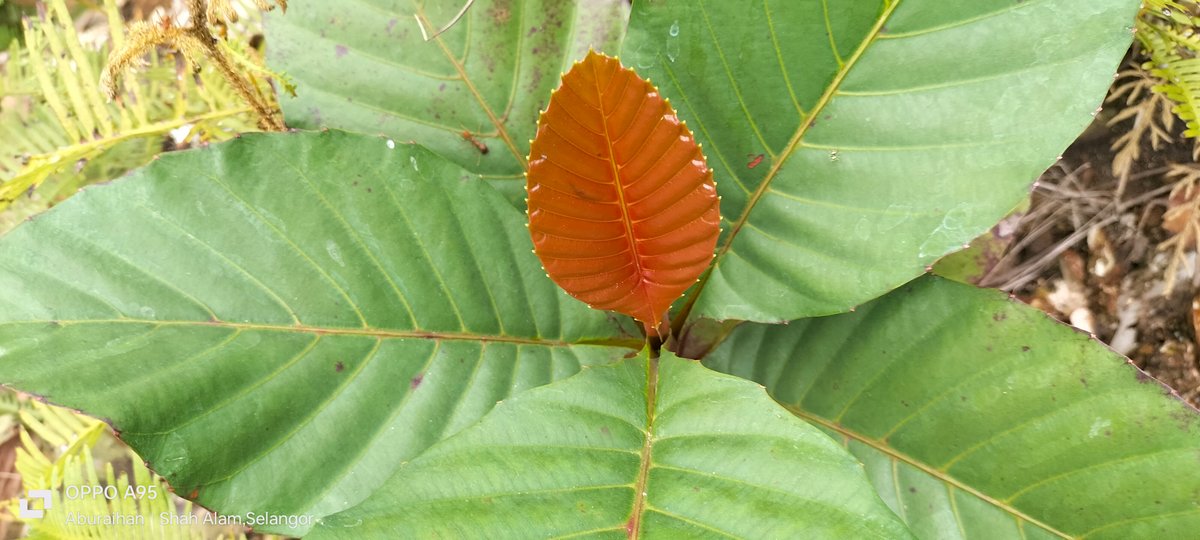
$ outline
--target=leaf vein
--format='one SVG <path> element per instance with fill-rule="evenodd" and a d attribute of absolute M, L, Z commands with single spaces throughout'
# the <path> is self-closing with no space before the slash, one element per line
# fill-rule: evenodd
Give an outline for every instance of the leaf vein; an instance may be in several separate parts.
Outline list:
<path fill-rule="evenodd" d="M 342 230 L 350 236 L 368 258 L 372 264 L 389 286 L 406 311 L 410 321 L 416 327 L 417 321 L 413 307 L 407 298 L 401 291 L 391 275 L 385 268 L 367 244 L 356 228 L 351 225 L 341 210 L 332 204 L 307 172 L 297 166 L 283 155 L 277 153 L 278 158 L 302 178 L 311 191 L 317 196 L 322 204 L 341 225 Z"/>
<path fill-rule="evenodd" d="M 202 309 L 211 316 L 216 317 L 215 313 L 208 305 L 159 276 L 152 273 L 124 257 L 72 231 L 54 225 L 48 221 L 50 227 L 59 233 L 96 248 L 99 252 L 109 256 L 130 268 L 161 284 Z M 121 319 L 125 319 L 124 314 L 121 314 Z"/>
<path fill-rule="evenodd" d="M 269 228 L 274 234 L 278 238 L 291 248 L 295 253 L 310 264 L 314 270 L 335 288 L 355 313 L 363 328 L 368 328 L 367 321 L 355 302 L 351 298 L 348 291 L 343 288 L 318 264 L 289 237 L 261 214 L 255 207 L 238 195 L 228 186 L 217 177 L 212 175 L 205 176 L 224 190 L 239 204 L 253 215 L 257 221 Z"/>
<path fill-rule="evenodd" d="M 668 65 L 666 61 L 660 59 L 664 71 L 671 80 L 677 91 L 677 95 L 681 97 L 684 103 L 692 114 L 693 121 L 698 125 L 700 131 L 709 142 L 714 140 L 700 115 L 696 113 L 695 107 L 693 107 L 687 94 L 683 89 L 674 73 L 673 69 Z M 730 177 L 746 194 L 750 194 L 751 191 L 734 170 L 726 158 L 720 145 L 713 145 L 712 149 L 714 154 L 721 163 Z"/>
<path fill-rule="evenodd" d="M 274 370 L 250 384 L 206 407 L 183 422 L 164 431 L 144 432 L 135 432 L 140 435 L 163 435 L 178 432 L 219 410 L 227 406 L 241 398 L 249 395 L 262 386 L 273 380 L 276 376 L 292 367 L 309 354 L 321 340 L 322 336 L 316 335 L 307 345 Z"/>
<path fill-rule="evenodd" d="M 157 211 L 138 202 L 136 206 L 146 210 L 147 214 L 161 222 L 170 226 L 180 232 L 184 237 L 201 246 L 247 278 L 252 283 L 283 308 L 296 325 L 303 324 L 294 309 L 277 293 L 242 266 L 223 254 L 219 250 L 195 236 L 184 227 L 168 219 Z"/>
<path fill-rule="evenodd" d="M 272 444 L 258 451 L 255 455 L 225 476 L 205 483 L 205 486 L 224 482 L 239 474 L 264 458 L 291 440 L 334 402 L 347 389 L 351 387 L 361 374 L 376 356 L 383 342 L 382 338 L 376 338 L 376 343 L 351 374 L 344 379 L 326 398 L 310 407 L 306 414 L 291 426 L 288 431 L 282 433 Z"/>
<path fill-rule="evenodd" d="M 748 124 L 756 135 L 766 153 L 774 160 L 776 153 L 766 141 L 750 112 L 737 81 L 729 66 L 726 56 L 713 26 L 704 1 L 697 2 L 713 42 L 713 46 L 717 53 L 730 85 L 745 116 Z"/>
<path fill-rule="evenodd" d="M 970 494 L 987 503 L 1017 518 L 1033 524 L 1061 538 L 1070 539 L 1074 537 L 1056 529 L 1024 513 L 1018 509 L 965 484 L 947 473 L 901 453 L 879 440 L 863 435 L 792 405 L 783 405 L 795 415 L 805 420 L 851 438 L 883 454 L 892 461 L 894 470 L 897 462 L 902 462 L 942 482 L 953 484 L 955 488 Z"/>

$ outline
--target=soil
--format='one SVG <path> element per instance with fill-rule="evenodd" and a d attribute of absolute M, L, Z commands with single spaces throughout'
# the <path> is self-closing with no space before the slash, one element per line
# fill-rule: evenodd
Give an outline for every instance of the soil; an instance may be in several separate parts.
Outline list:
<path fill-rule="evenodd" d="M 1165 175 L 1172 165 L 1193 164 L 1194 141 L 1174 134 L 1174 142 L 1155 149 L 1145 140 L 1123 191 L 1112 167 L 1114 142 L 1129 129 L 1129 121 L 1110 127 L 1105 123 L 1120 107 L 1099 116 L 1096 121 L 1037 182 L 1028 211 L 1012 218 L 1017 230 L 1010 240 L 1012 249 L 980 284 L 1008 289 L 1018 298 L 1092 334 L 1118 352 L 1127 355 L 1140 368 L 1171 387 L 1193 406 L 1200 406 L 1200 365 L 1197 361 L 1197 325 L 1200 321 L 1200 289 L 1193 240 L 1178 260 L 1173 291 L 1166 292 L 1173 251 L 1162 244 L 1176 234 L 1164 227 L 1164 216 L 1171 202 L 1168 195 L 1176 179 Z"/>

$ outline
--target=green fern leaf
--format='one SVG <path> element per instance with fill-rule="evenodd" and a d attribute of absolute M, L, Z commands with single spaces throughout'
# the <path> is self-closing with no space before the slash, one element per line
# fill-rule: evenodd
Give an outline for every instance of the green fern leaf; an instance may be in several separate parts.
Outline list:
<path fill-rule="evenodd" d="M 124 43 L 124 25 L 114 0 L 104 0 L 100 7 L 111 30 L 107 43 L 95 51 L 83 46 L 64 0 L 47 0 L 46 17 L 24 20 L 25 47 L 10 46 L 6 74 L 0 78 L 0 97 L 10 97 L 19 105 L 0 112 L 0 212 L 0 234 L 25 217 L 48 207 L 88 183 L 106 180 L 144 163 L 162 150 L 161 144 L 169 132 L 183 128 L 200 141 L 219 141 L 256 128 L 248 108 L 227 82 L 210 67 L 194 74 L 173 55 L 152 53 L 145 69 L 126 81 L 126 91 L 118 103 L 107 102 L 99 87 L 99 77 L 110 49 Z M 110 161 L 122 167 L 91 165 L 100 161 Z"/>
<path fill-rule="evenodd" d="M 1139 22 L 1138 39 L 1151 59 L 1143 66 L 1163 83 L 1154 87 L 1155 91 L 1166 95 L 1175 105 L 1173 112 L 1186 123 L 1185 137 L 1197 137 L 1200 133 L 1200 124 L 1197 120 L 1197 113 L 1200 109 L 1200 59 L 1195 56 L 1200 50 L 1200 41 L 1195 44 L 1196 50 L 1191 49 L 1192 45 L 1189 38 L 1176 30 Z"/>
<path fill-rule="evenodd" d="M 212 515 L 171 494 L 164 480 L 149 470 L 135 454 L 112 439 L 105 423 L 60 408 L 17 398 L 13 393 L 0 393 L 0 419 L 19 418 L 21 446 L 17 450 L 16 468 L 22 479 L 22 491 L 50 490 L 50 505 L 41 518 L 26 520 L 27 538 L 46 540 L 121 540 L 137 537 L 149 537 L 176 540 L 246 539 L 239 525 L 206 524 L 202 516 Z M 15 499 L 2 503 L 12 515 L 18 515 L 20 501 Z M 113 459 L 97 459 L 96 454 L 101 445 Z M 113 461 L 119 461 L 129 472 L 117 472 Z"/>

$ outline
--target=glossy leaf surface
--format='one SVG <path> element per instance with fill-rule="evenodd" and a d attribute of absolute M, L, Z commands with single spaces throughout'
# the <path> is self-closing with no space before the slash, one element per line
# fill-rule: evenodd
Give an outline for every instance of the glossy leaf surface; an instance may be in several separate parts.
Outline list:
<path fill-rule="evenodd" d="M 313 533 L 312 539 L 409 538 L 648 538 L 911 538 L 907 530 L 872 490 L 859 463 L 819 430 L 789 415 L 757 385 L 664 353 L 654 373 L 658 383 L 648 388 L 646 357 L 586 369 L 577 376 L 520 395 L 497 406 L 482 422 L 439 444 L 398 471 L 384 489 L 358 507 L 326 519 Z"/>
<path fill-rule="evenodd" d="M 246 136 L 205 150 L 167 154 L 139 173 L 83 192 L 0 239 L 0 382 L 106 419 L 180 493 L 224 514 L 264 513 L 324 516 L 366 499 L 392 471 L 436 441 L 474 423 L 501 398 L 575 373 L 582 366 L 614 361 L 641 345 L 632 322 L 592 310 L 561 292 L 540 274 L 520 212 L 466 171 L 423 149 L 374 137 L 330 132 Z"/>
<path fill-rule="evenodd" d="M 841 312 L 907 282 L 944 254 L 958 249 L 990 227 L 1027 195 L 1030 185 L 1091 120 L 1128 45 L 1138 0 L 769 0 L 758 2 L 701 0 L 685 2 L 635 2 L 621 58 L 660 86 L 702 141 L 723 198 L 724 232 L 711 273 L 702 282 L 692 316 L 774 322 Z"/>
<path fill-rule="evenodd" d="M 520 201 L 529 140 L 533 137 L 539 111 L 544 110 L 560 74 L 585 55 L 590 47 L 615 53 L 625 29 L 629 8 L 626 0 L 475 0 L 460 20 L 435 39 L 424 41 L 416 19 L 420 18 L 431 32 L 451 22 L 466 1 L 364 0 L 349 2 L 321 0 L 289 0 L 289 11 L 267 14 L 268 64 L 287 73 L 297 85 L 297 97 L 281 96 L 280 101 L 288 126 L 303 128 L 329 127 L 389 135 L 399 141 L 416 141 L 472 172 L 482 174 L 513 200 Z"/>
<path fill-rule="evenodd" d="M 598 309 L 614 310 L 635 317 L 654 334 L 670 304 L 692 285 L 710 262 L 719 232 L 719 202 L 710 170 L 692 134 L 653 86 L 614 59 L 593 52 L 564 75 L 538 125 L 537 138 L 532 142 L 527 184 L 529 228 L 536 251 L 550 277 L 570 294 Z"/>
<path fill-rule="evenodd" d="M 788 326 L 742 325 L 704 362 L 711 367 L 764 383 L 773 396 L 800 417 L 825 428 L 864 462 L 879 493 L 920 538 L 1191 538 L 1200 526 L 1200 466 L 1200 415 L 1171 391 L 1095 340 L 999 293 L 929 276 L 845 315 L 791 322 Z"/>

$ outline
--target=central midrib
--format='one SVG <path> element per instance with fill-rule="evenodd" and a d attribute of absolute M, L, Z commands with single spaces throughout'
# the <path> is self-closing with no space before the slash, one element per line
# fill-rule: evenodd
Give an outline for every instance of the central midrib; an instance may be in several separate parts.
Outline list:
<path fill-rule="evenodd" d="M 203 321 L 136 319 L 124 318 L 116 319 L 20 321 L 0 322 L 0 327 L 8 325 L 28 325 L 35 324 L 60 326 L 64 327 L 91 324 L 134 324 L 158 326 L 188 326 L 226 328 L 241 331 L 249 330 L 332 335 L 359 336 L 389 339 L 422 339 L 502 343 L 556 347 L 585 346 L 608 346 L 635 349 L 641 348 L 644 344 L 642 340 L 629 338 L 587 339 L 574 342 L 514 336 L 416 330 L 395 330 L 364 327 L 360 328 L 324 327 L 305 325 L 286 325 L 251 323 L 241 323 L 213 320 Z"/>
<path fill-rule="evenodd" d="M 902 0 L 896 0 L 887 6 L 854 53 L 837 72 L 834 78 L 801 124 L 780 155 L 747 202 L 739 218 L 732 222 L 732 227 L 725 241 L 720 247 L 715 255 L 713 264 L 701 279 L 681 315 L 680 320 L 687 318 L 695 301 L 702 293 L 716 266 L 731 247 L 735 238 L 748 220 L 750 213 L 765 193 L 783 165 L 793 154 L 822 111 L 829 103 L 852 68 L 876 39 Z"/>
<path fill-rule="evenodd" d="M 623 226 L 633 259 L 635 271 L 637 276 L 637 287 L 646 306 L 651 306 L 650 321 L 642 321 L 646 326 L 646 331 L 648 335 L 656 333 L 659 325 L 658 315 L 654 313 L 646 287 L 646 282 L 641 263 L 641 258 L 633 229 L 633 223 L 626 204 L 620 170 L 613 145 L 613 141 L 609 128 L 608 115 L 604 108 L 604 95 L 603 90 L 600 86 L 600 75 L 597 64 L 593 64 L 593 72 L 598 102 L 597 107 L 600 113 L 609 157 L 609 163 L 621 213 Z M 614 77 L 622 73 L 623 69 L 618 65 Z"/>
<path fill-rule="evenodd" d="M 528 170 L 528 162 L 526 156 L 518 150 L 504 124 L 487 103 L 466 72 L 465 68 L 445 45 L 440 35 L 433 39 L 448 61 L 456 71 L 460 78 L 497 130 L 497 134 L 524 170 Z M 419 3 L 414 6 L 423 24 L 431 27 L 422 7 Z"/>
<path fill-rule="evenodd" d="M 883 454 L 892 460 L 904 463 L 938 480 L 975 497 L 1009 514 L 1063 538 L 1073 538 L 1073 537 L 1025 513 L 1014 507 L 984 493 L 960 481 L 947 473 L 909 456 L 901 453 L 879 440 L 863 435 L 822 417 L 813 415 L 794 405 L 784 404 L 784 407 L 797 417 L 834 431 L 846 437 L 857 441 Z"/>
<path fill-rule="evenodd" d="M 640 464 L 638 474 L 634 486 L 634 497 L 631 516 L 627 523 L 627 535 L 630 540 L 635 540 L 640 537 L 640 532 L 642 516 L 645 511 L 646 493 L 649 473 L 651 465 L 656 402 L 657 397 L 658 371 L 659 362 L 658 358 L 653 357 L 647 360 L 646 380 L 647 418 L 644 443 L 640 455 Z"/>

